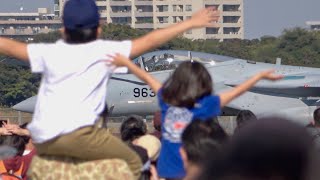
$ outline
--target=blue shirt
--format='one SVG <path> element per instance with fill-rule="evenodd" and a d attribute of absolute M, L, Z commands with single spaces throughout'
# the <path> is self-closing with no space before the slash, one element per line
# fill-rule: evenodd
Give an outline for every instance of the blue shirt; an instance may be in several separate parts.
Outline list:
<path fill-rule="evenodd" d="M 201 119 L 206 120 L 206 119 L 215 117 L 219 115 L 221 111 L 220 104 L 220 100 L 219 96 L 206 96 L 198 100 L 193 108 L 176 107 L 165 103 L 162 98 L 162 90 L 159 90 L 158 95 L 158 100 L 161 110 L 162 136 L 161 143 L 162 141 L 162 146 L 158 160 L 157 167 L 158 173 L 160 177 L 165 178 L 183 178 L 186 174 L 183 166 L 183 162 L 179 153 L 179 150 L 181 146 L 181 136 L 184 130 L 191 121 L 195 119 Z"/>

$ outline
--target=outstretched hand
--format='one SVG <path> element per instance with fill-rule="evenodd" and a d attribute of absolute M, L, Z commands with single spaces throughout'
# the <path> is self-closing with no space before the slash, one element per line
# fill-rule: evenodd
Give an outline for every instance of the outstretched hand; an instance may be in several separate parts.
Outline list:
<path fill-rule="evenodd" d="M 274 75 L 275 70 L 273 68 L 272 70 L 268 70 L 260 72 L 259 74 L 261 78 L 261 79 L 265 79 L 274 81 L 282 79 L 284 77 L 283 75 L 275 74 Z"/>
<path fill-rule="evenodd" d="M 128 62 L 132 61 L 131 60 L 124 56 L 118 53 L 117 54 L 113 56 L 114 55 L 108 55 L 107 63 L 111 63 L 113 65 L 117 67 L 127 66 Z"/>
<path fill-rule="evenodd" d="M 216 22 L 219 20 L 220 16 L 220 12 L 215 9 L 217 8 L 212 7 L 208 7 L 210 8 L 207 8 L 200 10 L 192 15 L 192 18 L 189 20 L 191 21 L 194 28 L 207 27 L 217 27 L 218 25 Z"/>
<path fill-rule="evenodd" d="M 7 128 L 2 127 L 0 127 L 0 135 L 11 135 L 13 134 L 6 129 Z"/>

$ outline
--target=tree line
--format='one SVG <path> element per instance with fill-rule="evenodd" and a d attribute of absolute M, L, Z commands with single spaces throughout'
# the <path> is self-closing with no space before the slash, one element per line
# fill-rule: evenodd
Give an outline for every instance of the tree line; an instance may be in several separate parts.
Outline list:
<path fill-rule="evenodd" d="M 277 57 L 281 58 L 283 64 L 306 66 L 315 67 L 320 67 L 320 31 L 310 31 L 301 28 L 287 29 L 279 37 L 267 36 L 261 37 L 260 39 L 244 40 L 237 39 L 227 40 L 220 42 L 217 40 L 192 40 L 181 37 L 175 39 L 155 50 L 166 50 L 170 49 L 175 50 L 187 50 L 204 52 L 240 58 L 269 63 L 274 63 Z M 40 79 L 40 75 L 32 75 L 28 67 L 22 66 L 14 62 L 13 63 L 1 62 L 5 57 L 0 55 L 0 102 L 0 106 L 9 107 L 27 98 L 36 94 Z M 109 24 L 104 26 L 102 35 L 102 39 L 119 40 L 133 39 L 143 35 L 148 31 L 133 29 L 128 26 Z M 34 42 L 37 43 L 41 42 L 46 43 L 54 42 L 61 38 L 60 33 L 57 31 L 46 34 L 40 34 L 34 37 Z"/>

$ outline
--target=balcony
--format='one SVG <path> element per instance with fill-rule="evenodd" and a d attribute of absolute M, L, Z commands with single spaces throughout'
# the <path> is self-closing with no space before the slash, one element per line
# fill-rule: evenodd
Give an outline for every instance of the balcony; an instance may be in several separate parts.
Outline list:
<path fill-rule="evenodd" d="M 223 5 L 223 11 L 227 12 L 231 12 L 240 11 L 240 5 Z"/>
<path fill-rule="evenodd" d="M 127 0 L 111 0 L 110 2 L 110 6 L 131 6 L 132 4 L 132 2 Z"/>
<path fill-rule="evenodd" d="M 224 11 L 220 14 L 223 16 L 242 16 L 242 12 L 240 11 L 235 11 L 237 12 L 233 11 Z"/>
<path fill-rule="evenodd" d="M 107 16 L 107 11 L 106 10 L 104 11 L 99 11 L 100 15 L 100 18 L 106 18 Z"/>
<path fill-rule="evenodd" d="M 183 16 L 173 16 L 173 23 L 176 23 L 184 21 L 183 20 Z"/>
<path fill-rule="evenodd" d="M 14 28 L 0 28 L 0 35 L 5 36 L 28 36 L 35 35 L 41 33 L 47 33 L 51 31 L 58 30 L 58 28 L 41 27 L 18 27 Z"/>
<path fill-rule="evenodd" d="M 160 24 L 164 24 L 169 23 L 169 17 L 167 16 L 163 16 L 165 17 L 157 17 L 157 23 Z"/>
<path fill-rule="evenodd" d="M 132 14 L 130 10 L 129 12 L 110 12 L 110 17 L 131 17 Z"/>
<path fill-rule="evenodd" d="M 153 23 L 137 23 L 136 21 L 135 28 L 142 29 L 153 29 Z"/>
<path fill-rule="evenodd" d="M 39 25 L 43 24 L 48 25 L 58 25 L 62 24 L 61 20 L 26 20 L 12 21 L 0 20 L 0 25 Z"/>
<path fill-rule="evenodd" d="M 136 17 L 153 17 L 153 12 L 144 12 L 136 11 L 135 14 Z"/>
<path fill-rule="evenodd" d="M 99 6 L 107 6 L 107 1 L 96 1 L 96 5 Z"/>
<path fill-rule="evenodd" d="M 183 5 L 173 5 L 173 12 L 184 12 L 184 10 Z"/>
<path fill-rule="evenodd" d="M 227 0 L 229 1 L 223 0 L 223 4 L 228 5 L 240 5 L 241 3 L 241 1 L 237 0 Z"/>
<path fill-rule="evenodd" d="M 223 30 L 223 34 L 228 35 L 238 35 L 240 32 L 240 27 L 224 27 Z"/>
<path fill-rule="evenodd" d="M 142 24 L 149 23 L 153 24 L 153 17 L 137 17 L 136 20 L 136 22 L 134 23 L 138 24 Z"/>
<path fill-rule="evenodd" d="M 112 23 L 116 24 L 120 24 L 127 25 L 131 26 L 131 17 L 113 17 L 111 18 L 112 22 Z"/>
<path fill-rule="evenodd" d="M 219 32 L 219 28 L 206 28 L 206 34 L 210 35 L 214 34 L 218 34 Z"/>
<path fill-rule="evenodd" d="M 153 6 L 153 1 L 151 0 L 135 0 L 135 5 L 146 5 Z"/>
<path fill-rule="evenodd" d="M 156 12 L 168 12 L 169 10 L 169 6 L 167 5 L 157 5 L 156 8 Z"/>
<path fill-rule="evenodd" d="M 111 10 L 113 11 L 110 12 L 110 16 L 113 17 L 124 17 L 131 16 L 131 6 L 111 6 Z"/>
<path fill-rule="evenodd" d="M 141 17 L 148 16 L 153 16 L 153 6 L 152 6 L 138 5 L 140 6 L 136 6 L 135 16 Z"/>
<path fill-rule="evenodd" d="M 212 7 L 218 10 L 220 6 L 219 4 L 205 4 L 205 8 L 207 8 L 211 7 L 212 9 Z"/>
<path fill-rule="evenodd" d="M 237 23 L 242 22 L 240 20 L 240 16 L 223 16 L 223 23 Z"/>
<path fill-rule="evenodd" d="M 226 34 L 228 35 L 224 34 L 223 39 L 227 40 L 228 39 L 243 39 L 243 35 L 240 33 L 236 34 Z"/>

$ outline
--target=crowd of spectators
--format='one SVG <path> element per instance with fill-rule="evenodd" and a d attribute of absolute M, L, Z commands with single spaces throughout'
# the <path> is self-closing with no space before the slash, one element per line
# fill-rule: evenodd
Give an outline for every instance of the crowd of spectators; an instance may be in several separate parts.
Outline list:
<path fill-rule="evenodd" d="M 15 124 L 11 124 L 7 122 L 6 124 L 4 121 L 0 128 L 0 144 L 14 148 L 15 152 L 12 157 L 6 158 L 0 161 L 0 173 L 5 174 L 7 173 L 13 176 L 15 176 L 25 180 L 27 179 L 27 172 L 31 163 L 33 157 L 36 153 L 36 149 L 33 146 L 29 131 L 26 128 L 26 124 L 19 125 Z M 9 153 L 7 152 L 1 152 L 4 153 Z"/>
<path fill-rule="evenodd" d="M 236 117 L 237 123 L 245 121 L 245 125 L 235 129 L 233 134 L 227 134 L 223 128 L 221 127 L 217 118 L 204 119 L 195 119 L 188 124 L 183 132 L 181 137 L 182 145 L 179 151 L 186 174 L 182 179 L 187 180 L 209 180 L 213 179 L 224 180 L 262 180 L 269 179 L 292 180 L 315 180 L 319 178 L 319 173 L 316 168 L 320 162 L 319 149 L 318 143 L 320 138 L 318 129 L 320 122 L 319 116 L 320 108 L 314 111 L 314 120 L 306 127 L 296 124 L 287 119 L 276 117 L 272 117 L 259 119 L 251 112 L 247 110 L 240 111 Z M 123 122 L 119 130 L 121 139 L 140 156 L 142 164 L 140 180 L 161 180 L 156 170 L 157 162 L 161 147 L 161 143 L 157 136 L 153 135 L 153 130 L 147 128 L 145 121 L 139 116 L 132 115 Z M 7 174 L 23 179 L 27 179 L 27 172 L 31 163 L 32 158 L 36 155 L 36 151 L 32 144 L 30 134 L 26 128 L 26 124 L 19 126 L 15 124 L 4 123 L 0 129 L 0 142 L 2 146 L 5 145 L 12 147 L 16 150 L 16 154 L 9 158 L 5 158 L 0 161 L 0 170 L 2 175 Z M 126 177 L 118 175 L 126 173 L 126 170 L 117 174 L 118 177 Z M 105 164 L 113 164 L 112 160 Z M 99 163 L 95 163 L 95 167 L 99 167 Z M 245 116 L 248 120 L 242 120 Z M 156 122 L 158 117 L 154 116 Z"/>

